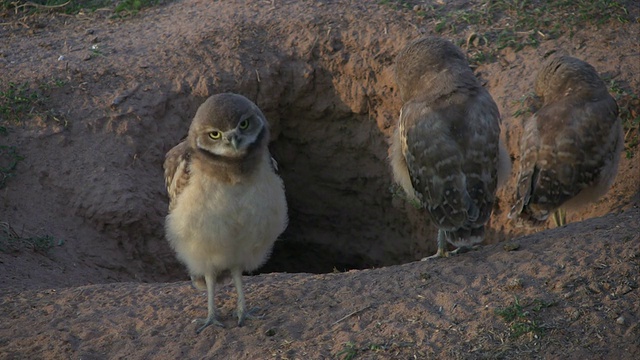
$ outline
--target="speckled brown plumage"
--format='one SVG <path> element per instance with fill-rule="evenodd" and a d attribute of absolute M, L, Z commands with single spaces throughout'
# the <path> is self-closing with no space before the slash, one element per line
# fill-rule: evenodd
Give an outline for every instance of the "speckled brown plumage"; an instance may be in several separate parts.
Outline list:
<path fill-rule="evenodd" d="M 510 162 L 500 142 L 500 117 L 498 109 L 491 96 L 482 86 L 471 70 L 463 53 L 449 41 L 432 36 L 413 41 L 400 52 L 395 63 L 396 80 L 403 103 L 397 128 L 392 138 L 391 159 L 395 180 L 402 186 L 409 197 L 418 200 L 439 230 L 438 239 L 438 256 L 446 256 L 445 240 L 459 247 L 470 246 L 483 240 L 485 225 L 491 215 L 500 171 L 500 178 L 507 177 L 510 167 Z"/>
<path fill-rule="evenodd" d="M 519 217 L 536 222 L 545 221 L 555 210 L 579 208 L 596 200 L 608 190 L 615 177 L 623 144 L 621 123 L 618 117 L 618 109 L 615 101 L 608 92 L 607 87 L 590 64 L 570 56 L 554 56 L 544 63 L 535 80 L 535 91 L 542 104 L 532 117 L 526 120 L 520 146 L 520 159 L 515 202 L 509 216 L 513 218 Z M 564 225 L 564 215 L 556 217 L 557 225 Z"/>

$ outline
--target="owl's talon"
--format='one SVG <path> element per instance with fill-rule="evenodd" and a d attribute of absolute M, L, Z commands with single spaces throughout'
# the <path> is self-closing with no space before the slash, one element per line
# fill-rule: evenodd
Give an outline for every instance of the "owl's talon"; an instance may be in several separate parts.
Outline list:
<path fill-rule="evenodd" d="M 196 319 L 192 321 L 192 323 L 201 324 L 203 325 L 197 329 L 196 330 L 196 334 L 198 334 L 204 330 L 206 328 L 211 325 L 214 325 L 223 328 L 225 327 L 224 324 L 219 321 L 215 318 L 208 318 L 204 319 Z"/>
<path fill-rule="evenodd" d="M 438 249 L 438 251 L 434 255 L 422 258 L 421 261 L 427 261 L 435 259 L 444 258 L 446 258 L 450 256 L 450 252 L 441 250 L 442 249 Z"/>
<path fill-rule="evenodd" d="M 261 310 L 261 308 L 257 307 L 255 307 L 247 311 L 241 311 L 241 309 L 237 309 L 238 321 L 238 326 L 243 326 L 246 319 L 254 320 L 258 319 L 262 319 L 266 316 L 264 315 L 256 315 L 255 312 Z"/>
<path fill-rule="evenodd" d="M 463 254 L 472 251 L 476 251 L 480 249 L 482 247 L 478 245 L 474 245 L 472 246 L 461 246 L 450 252 L 450 255 L 454 255 Z"/>

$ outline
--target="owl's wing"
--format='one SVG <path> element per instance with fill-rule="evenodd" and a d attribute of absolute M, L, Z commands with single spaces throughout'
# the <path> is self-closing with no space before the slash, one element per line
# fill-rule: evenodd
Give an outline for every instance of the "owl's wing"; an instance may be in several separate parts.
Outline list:
<path fill-rule="evenodd" d="M 483 88 L 479 88 L 458 104 L 451 107 L 447 113 L 453 123 L 452 130 L 453 136 L 462 152 L 464 158 L 462 168 L 465 178 L 467 190 L 478 213 L 476 217 L 470 217 L 467 227 L 480 228 L 489 220 L 493 208 L 498 181 L 498 173 L 500 166 L 500 115 L 497 106 L 488 92 Z M 507 168 L 509 160 L 505 159 Z"/>
<path fill-rule="evenodd" d="M 428 210 L 441 229 L 449 231 L 468 229 L 482 229 L 490 216 L 495 198 L 499 160 L 500 117 L 498 108 L 488 92 L 481 88 L 462 89 L 432 104 L 417 102 L 408 102 L 403 109 L 401 122 L 407 137 L 407 149 L 405 154 L 414 188 L 423 198 Z"/>
<path fill-rule="evenodd" d="M 402 109 L 400 120 L 400 136 L 405 136 L 407 145 L 402 149 L 416 195 L 425 206 L 428 212 L 440 229 L 447 230 L 455 230 L 461 227 L 471 219 L 478 217 L 478 211 L 467 191 L 465 177 L 461 167 L 465 157 L 450 131 L 447 123 L 446 114 L 434 109 L 423 102 L 412 102 L 406 102 Z"/>
<path fill-rule="evenodd" d="M 277 161 L 271 155 L 270 160 L 270 162 L 272 170 L 276 173 L 278 173 L 279 170 Z"/>
<path fill-rule="evenodd" d="M 540 135 L 538 127 L 538 118 L 535 113 L 525 124 L 520 146 L 520 162 L 518 174 L 516 182 L 516 196 L 515 203 L 507 217 L 513 219 L 517 217 L 521 214 L 525 206 L 529 203 L 533 190 L 532 186 L 537 180 L 539 170 L 537 166 L 538 155 L 540 143 Z"/>
<path fill-rule="evenodd" d="M 164 166 L 165 183 L 169 197 L 169 211 L 173 210 L 176 203 L 176 200 L 182 191 L 187 186 L 190 177 L 189 170 L 189 166 L 191 159 L 191 155 L 187 142 L 183 141 L 174 147 L 166 154 Z"/>

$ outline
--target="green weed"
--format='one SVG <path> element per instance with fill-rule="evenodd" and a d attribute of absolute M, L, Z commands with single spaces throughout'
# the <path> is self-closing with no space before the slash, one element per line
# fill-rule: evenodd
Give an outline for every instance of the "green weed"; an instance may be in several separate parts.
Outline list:
<path fill-rule="evenodd" d="M 368 352 L 380 352 L 390 350 L 391 347 L 405 347 L 410 346 L 413 344 L 405 343 L 370 343 L 366 345 L 358 346 L 353 342 L 346 342 L 342 350 L 335 355 L 342 360 L 350 360 L 355 358 L 357 354 L 362 354 Z"/>
<path fill-rule="evenodd" d="M 15 0 L 0 0 L 0 9 L 5 9 L 10 10 L 16 13 L 27 15 L 39 12 L 52 11 L 73 15 L 80 13 L 82 11 L 94 12 L 98 9 L 107 7 L 113 4 L 114 0 L 88 0 L 84 1 L 76 0 L 33 0 L 29 1 Z"/>
<path fill-rule="evenodd" d="M 40 84 L 35 88 L 26 82 L 21 84 L 10 82 L 4 90 L 0 89 L 0 123 L 2 127 L 0 130 L 0 134 L 7 133 L 7 124 L 19 124 L 28 119 L 34 117 L 40 117 L 44 120 L 52 120 L 66 128 L 68 124 L 67 120 L 51 109 L 45 108 L 46 102 L 48 98 L 45 94 L 55 87 L 61 87 L 67 84 L 64 80 L 56 79 L 51 80 Z"/>
<path fill-rule="evenodd" d="M 28 83 L 17 84 L 13 82 L 9 82 L 7 87 L 4 91 L 0 91 L 0 121 L 11 121 L 18 122 L 23 115 L 32 112 L 36 106 L 42 102 L 42 97 L 38 92 L 31 89 Z"/>
<path fill-rule="evenodd" d="M 494 312 L 509 324 L 510 336 L 513 338 L 518 338 L 526 334 L 530 334 L 534 336 L 542 336 L 544 333 L 544 328 L 536 318 L 536 313 L 539 312 L 543 309 L 555 305 L 552 303 L 548 303 L 542 300 L 534 300 L 526 304 L 522 304 L 516 296 L 514 302 L 514 303 L 506 307 L 496 309 Z"/>
<path fill-rule="evenodd" d="M 121 16 L 133 16 L 137 14 L 141 9 L 151 7 L 160 3 L 160 0 L 124 0 L 119 2 L 115 9 L 115 13 Z"/>
<path fill-rule="evenodd" d="M 514 101 L 514 103 L 518 104 L 518 108 L 514 112 L 512 115 L 515 117 L 527 116 L 533 114 L 539 106 L 540 99 L 532 92 L 523 95 L 519 100 Z"/>
<path fill-rule="evenodd" d="M 39 12 L 50 12 L 54 11 L 71 15 L 75 15 L 84 12 L 92 13 L 100 9 L 113 9 L 115 17 L 123 17 L 134 16 L 144 8 L 148 8 L 171 0 L 124 0 L 120 1 L 108 0 L 32 0 L 28 1 L 20 0 L 0 0 L 0 9 L 10 10 L 16 13 L 27 15 Z"/>
<path fill-rule="evenodd" d="M 46 252 L 55 246 L 61 246 L 64 242 L 61 240 L 56 240 L 52 235 L 41 235 L 26 237 L 18 235 L 14 229 L 7 222 L 0 222 L 0 251 L 6 253 L 20 251 L 25 249 L 29 249 L 38 252 Z"/>
<path fill-rule="evenodd" d="M 343 360 L 351 360 L 357 355 L 358 351 L 358 350 L 353 342 L 348 342 L 344 344 L 344 349 L 337 353 L 336 356 L 342 359 Z"/>

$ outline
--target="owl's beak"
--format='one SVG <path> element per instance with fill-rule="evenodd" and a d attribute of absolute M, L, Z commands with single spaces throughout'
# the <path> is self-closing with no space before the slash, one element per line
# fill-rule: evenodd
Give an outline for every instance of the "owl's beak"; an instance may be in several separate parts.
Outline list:
<path fill-rule="evenodd" d="M 237 151 L 239 147 L 239 142 L 238 138 L 235 134 L 231 136 L 229 140 L 234 149 L 235 150 Z"/>

